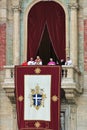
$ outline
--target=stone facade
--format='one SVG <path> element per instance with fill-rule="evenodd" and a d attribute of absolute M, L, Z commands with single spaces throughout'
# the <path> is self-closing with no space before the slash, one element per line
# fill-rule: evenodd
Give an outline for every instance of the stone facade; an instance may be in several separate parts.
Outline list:
<path fill-rule="evenodd" d="M 0 130 L 17 130 L 17 126 L 16 111 L 14 97 L 14 84 L 12 79 L 11 78 L 15 78 L 13 76 L 13 72 L 11 66 L 12 65 L 20 64 L 21 63 L 25 60 L 26 60 L 26 38 L 27 40 L 25 33 L 26 35 L 27 26 L 26 28 L 27 20 L 27 15 L 32 6 L 42 0 L 0 0 Z M 61 112 L 63 112 L 61 115 L 62 125 L 62 130 L 86 130 L 87 128 L 87 0 L 52 0 L 60 4 L 64 9 L 66 16 L 66 55 L 70 55 L 70 56 L 73 61 L 74 66 L 77 70 L 78 71 L 78 75 L 81 75 L 78 80 L 80 84 L 81 88 L 76 89 L 73 89 L 74 85 L 72 82 L 71 77 L 75 76 L 75 81 L 77 81 L 76 77 L 73 72 L 77 72 L 72 68 L 68 68 L 70 70 L 70 76 L 68 79 L 64 79 L 62 83 L 62 87 L 64 88 L 68 102 L 64 101 L 61 104 Z M 8 70 L 5 76 L 5 67 L 3 66 L 8 66 Z M 10 80 L 9 77 L 9 70 L 11 70 L 11 75 Z M 7 89 L 3 89 L 6 88 L 7 86 Z"/>

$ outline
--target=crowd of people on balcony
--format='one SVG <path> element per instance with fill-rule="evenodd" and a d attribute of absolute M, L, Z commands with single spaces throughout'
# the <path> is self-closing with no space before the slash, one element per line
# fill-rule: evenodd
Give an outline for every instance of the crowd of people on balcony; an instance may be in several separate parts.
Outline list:
<path fill-rule="evenodd" d="M 42 65 L 42 61 L 40 57 L 38 55 L 34 61 L 32 57 L 31 57 L 29 61 L 28 60 L 27 65 Z"/>
<path fill-rule="evenodd" d="M 49 65 L 60 65 L 58 64 L 65 65 L 72 65 L 72 61 L 69 56 L 68 58 L 67 56 L 66 61 L 63 60 L 65 59 L 61 59 L 60 64 L 58 61 L 56 62 L 52 59 L 54 58 L 50 58 L 48 63 L 46 64 Z M 22 64 L 23 66 L 30 65 L 43 65 L 42 60 L 40 57 L 41 56 L 37 56 L 35 60 L 34 60 L 32 56 L 28 62 L 23 62 Z"/>

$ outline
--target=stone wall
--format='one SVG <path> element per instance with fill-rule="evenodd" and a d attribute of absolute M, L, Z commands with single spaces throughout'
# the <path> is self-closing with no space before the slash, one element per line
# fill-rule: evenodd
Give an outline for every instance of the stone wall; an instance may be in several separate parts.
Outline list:
<path fill-rule="evenodd" d="M 87 1 L 85 0 L 79 0 L 79 9 L 80 7 L 79 14 L 79 30 L 78 35 L 79 33 L 79 47 L 80 45 L 79 52 L 80 52 L 79 55 L 79 62 L 82 69 L 82 65 L 83 67 L 82 72 L 83 78 L 83 94 L 80 95 L 80 97 L 78 97 L 77 102 L 77 130 L 86 130 L 87 128 Z M 82 53 L 82 49 L 83 47 L 83 51 Z"/>
<path fill-rule="evenodd" d="M 1 85 L 0 88 L 0 130 L 13 130 L 13 117 L 12 104 L 11 105 L 10 101 L 6 95 L 5 91 L 1 88 Z"/>

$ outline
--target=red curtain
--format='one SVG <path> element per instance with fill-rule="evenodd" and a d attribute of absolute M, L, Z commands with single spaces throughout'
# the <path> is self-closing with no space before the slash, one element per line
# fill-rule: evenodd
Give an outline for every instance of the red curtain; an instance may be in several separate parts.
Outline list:
<path fill-rule="evenodd" d="M 58 59 L 62 59 L 63 57 L 65 60 L 65 15 L 64 11 L 60 5 L 59 4 L 51 3 L 53 4 L 49 3 L 50 7 L 49 5 L 49 8 L 46 8 L 49 15 L 49 18 L 48 15 L 46 17 L 48 30 L 52 45 L 56 55 L 58 58 Z"/>
<path fill-rule="evenodd" d="M 45 12 L 44 7 L 42 3 L 44 2 L 41 2 L 39 6 L 39 4 L 37 4 L 33 7 L 29 13 L 28 20 L 28 52 L 27 50 L 28 54 L 28 59 L 31 57 L 35 57 L 36 54 L 38 50 L 38 46 L 39 47 L 42 34 L 42 33 L 44 29 L 43 30 L 45 23 L 45 16 L 44 18 L 45 14 L 44 15 Z"/>
<path fill-rule="evenodd" d="M 57 3 L 52 1 L 48 2 L 50 1 L 44 1 L 40 2 L 33 6 L 30 12 L 29 11 L 28 20 L 28 40 L 27 57 L 28 61 L 30 57 L 35 57 L 37 53 L 38 49 L 40 45 L 40 43 L 44 30 L 45 25 L 47 25 L 48 31 L 52 45 L 56 55 L 59 58 L 57 59 L 61 59 L 64 58 L 65 60 L 65 14 L 63 8 Z"/>

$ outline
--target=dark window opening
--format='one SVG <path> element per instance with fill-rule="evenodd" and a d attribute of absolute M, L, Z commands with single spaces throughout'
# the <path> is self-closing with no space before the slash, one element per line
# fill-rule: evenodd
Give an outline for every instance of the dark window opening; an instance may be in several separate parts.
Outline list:
<path fill-rule="evenodd" d="M 52 46 L 51 39 L 50 41 L 49 34 L 47 28 L 47 27 L 46 25 L 44 31 L 41 41 L 37 54 L 38 55 L 41 57 L 43 64 L 43 65 L 47 65 L 47 63 L 48 63 L 50 58 L 54 58 L 53 59 L 56 63 L 58 60 L 57 56 L 56 55 Z"/>

